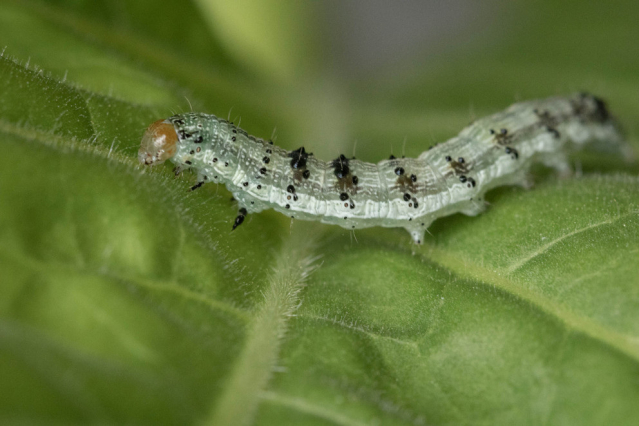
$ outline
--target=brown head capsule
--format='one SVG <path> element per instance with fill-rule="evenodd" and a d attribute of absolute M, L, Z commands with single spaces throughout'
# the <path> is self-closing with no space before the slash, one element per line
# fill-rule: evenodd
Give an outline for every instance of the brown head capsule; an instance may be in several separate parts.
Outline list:
<path fill-rule="evenodd" d="M 177 151 L 178 136 L 174 128 L 173 124 L 165 120 L 159 120 L 150 125 L 143 136 L 138 154 L 139 162 L 148 165 L 160 164 L 174 156 Z"/>

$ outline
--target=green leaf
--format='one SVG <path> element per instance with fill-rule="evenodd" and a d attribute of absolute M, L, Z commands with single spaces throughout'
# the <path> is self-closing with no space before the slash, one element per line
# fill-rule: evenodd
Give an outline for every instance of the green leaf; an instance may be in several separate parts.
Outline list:
<path fill-rule="evenodd" d="M 521 424 L 637 424 L 639 418 L 639 182 L 637 164 L 624 164 L 618 157 L 596 153 L 574 156 L 583 174 L 563 181 L 541 168 L 533 170 L 537 183 L 532 191 L 502 187 L 489 193 L 490 209 L 478 217 L 453 216 L 436 221 L 423 248 L 413 246 L 404 230 L 373 228 L 352 234 L 323 224 L 294 222 L 270 211 L 251 216 L 242 227 L 230 232 L 237 211 L 225 189 L 209 185 L 191 193 L 192 173 L 175 179 L 169 164 L 149 170 L 137 164 L 136 153 L 142 133 L 151 122 L 191 107 L 226 116 L 231 107 L 250 133 L 268 137 L 277 124 L 280 144 L 293 149 L 303 142 L 325 160 L 360 138 L 357 157 L 376 162 L 407 137 L 406 155 L 414 155 L 458 132 L 472 118 L 502 109 L 512 102 L 514 92 L 527 99 L 585 89 L 605 97 L 637 149 L 639 97 L 636 5 L 539 2 L 494 10 L 490 18 L 496 30 L 461 51 L 445 50 L 435 55 L 441 64 L 402 74 L 389 81 L 352 81 L 335 75 L 321 46 L 320 6 L 293 2 L 243 3 L 234 9 L 220 2 L 52 0 L 46 2 L 9 0 L 0 4 L 0 39 L 5 46 L 0 65 L 0 424 L 209 424 L 216 425 Z"/>

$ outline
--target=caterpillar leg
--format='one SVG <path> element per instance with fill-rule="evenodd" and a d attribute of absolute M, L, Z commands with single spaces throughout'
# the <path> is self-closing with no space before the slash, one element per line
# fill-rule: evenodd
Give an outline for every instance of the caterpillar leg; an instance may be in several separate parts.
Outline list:
<path fill-rule="evenodd" d="M 533 177 L 529 173 L 527 169 L 526 171 L 520 174 L 513 183 L 515 185 L 519 186 L 524 189 L 529 190 L 533 188 L 535 183 Z"/>
<path fill-rule="evenodd" d="M 238 216 L 236 217 L 233 225 L 232 230 L 234 230 L 243 223 L 245 218 L 248 214 L 247 210 L 244 208 L 240 208 L 238 212 Z"/>
<path fill-rule="evenodd" d="M 541 159 L 542 164 L 548 167 L 552 168 L 556 170 L 560 178 L 569 178 L 572 174 L 572 170 L 569 164 L 566 154 L 558 152 L 553 153 L 544 155 Z"/>
<path fill-rule="evenodd" d="M 485 211 L 486 209 L 486 203 L 477 199 L 472 199 L 474 200 L 470 200 L 468 206 L 459 211 L 463 214 L 469 216 L 476 216 Z"/>
<path fill-rule="evenodd" d="M 207 176 L 206 176 L 203 174 L 198 173 L 197 179 L 197 183 L 189 189 L 191 190 L 189 191 L 193 191 L 199 188 L 208 181 Z"/>
<path fill-rule="evenodd" d="M 419 225 L 415 227 L 406 227 L 405 229 L 409 232 L 414 243 L 419 245 L 423 244 L 424 238 L 425 233 L 432 222 L 433 221 L 423 221 L 418 223 Z"/>
<path fill-rule="evenodd" d="M 190 191 L 193 191 L 201 187 L 205 182 L 204 181 L 200 181 L 198 182 L 190 188 Z"/>
<path fill-rule="evenodd" d="M 504 185 L 510 185 L 522 187 L 524 189 L 528 190 L 534 188 L 534 179 L 527 168 L 513 174 L 507 178 L 502 180 L 499 186 Z M 481 195 L 482 199 L 485 193 L 484 191 Z"/>

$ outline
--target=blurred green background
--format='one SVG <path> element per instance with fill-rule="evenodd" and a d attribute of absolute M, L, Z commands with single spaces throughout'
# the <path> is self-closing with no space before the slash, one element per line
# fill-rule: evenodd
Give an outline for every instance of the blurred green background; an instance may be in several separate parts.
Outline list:
<path fill-rule="evenodd" d="M 235 233 L 229 230 L 237 211 L 225 189 L 209 185 L 191 193 L 192 173 L 174 179 L 170 164 L 147 171 L 137 165 L 136 153 L 143 130 L 153 121 L 191 108 L 228 117 L 256 136 L 276 135 L 278 145 L 291 149 L 303 145 L 324 160 L 341 153 L 376 162 L 392 153 L 413 156 L 455 134 L 473 119 L 504 109 L 513 102 L 586 90 L 604 98 L 626 131 L 629 143 L 639 152 L 639 6 L 636 2 L 520 1 L 350 1 L 3 0 L 0 6 L 0 334 L 0 424 L 428 425 L 439 424 L 638 424 L 639 418 L 639 183 L 637 163 L 627 164 L 614 154 L 582 153 L 571 158 L 578 174 L 564 181 L 542 168 L 534 169 L 535 189 L 502 188 L 489 193 L 490 209 L 476 219 L 458 215 L 436 221 L 423 247 L 415 247 L 402 229 L 370 229 L 351 233 L 340 228 L 291 220 L 269 211 L 250 217 Z"/>

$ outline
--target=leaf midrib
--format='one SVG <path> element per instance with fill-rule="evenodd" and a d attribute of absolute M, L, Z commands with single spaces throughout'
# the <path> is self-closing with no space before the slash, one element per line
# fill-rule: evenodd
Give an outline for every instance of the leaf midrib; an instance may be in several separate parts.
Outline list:
<path fill-rule="evenodd" d="M 300 305 L 300 294 L 308 274 L 312 271 L 314 238 L 303 232 L 296 231 L 291 237 L 287 238 L 275 260 L 275 266 L 268 280 L 268 285 L 263 292 L 264 298 L 262 304 L 258 306 L 246 334 L 247 338 L 239 358 L 232 366 L 232 371 L 226 383 L 223 394 L 212 406 L 209 416 L 203 423 L 218 426 L 251 425 L 260 400 L 260 393 L 264 391 L 277 364 L 282 341 L 288 325 L 288 321 Z"/>

